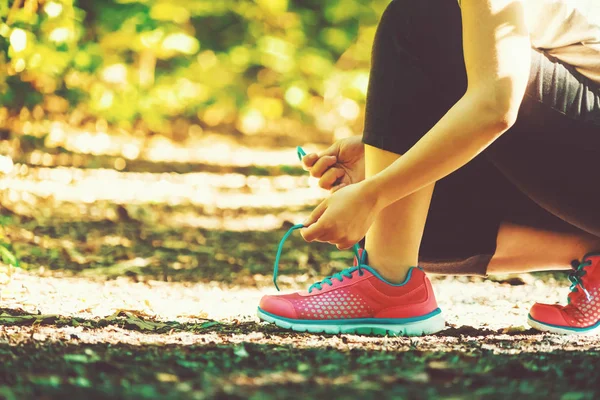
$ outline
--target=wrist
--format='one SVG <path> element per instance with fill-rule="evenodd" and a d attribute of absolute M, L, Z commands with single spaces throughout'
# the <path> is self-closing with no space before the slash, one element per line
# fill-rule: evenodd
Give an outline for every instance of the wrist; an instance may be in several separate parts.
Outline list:
<path fill-rule="evenodd" d="M 385 197 L 384 187 L 378 178 L 377 180 L 377 176 L 366 179 L 359 183 L 363 188 L 365 195 L 365 200 L 372 205 L 373 208 L 379 212 L 389 205 Z"/>

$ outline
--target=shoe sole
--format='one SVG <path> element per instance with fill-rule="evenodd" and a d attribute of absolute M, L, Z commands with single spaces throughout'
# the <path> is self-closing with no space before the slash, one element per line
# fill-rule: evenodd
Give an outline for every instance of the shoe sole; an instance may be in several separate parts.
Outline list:
<path fill-rule="evenodd" d="M 543 323 L 534 319 L 530 315 L 528 318 L 528 324 L 533 328 L 540 331 L 545 332 L 556 334 L 565 335 L 593 335 L 600 334 L 600 322 L 593 326 L 588 328 L 571 328 L 548 324 Z"/>
<path fill-rule="evenodd" d="M 441 331 L 445 329 L 446 325 L 440 309 L 438 309 L 431 313 L 419 318 L 397 319 L 366 319 L 344 320 L 329 321 L 313 320 L 298 320 L 283 318 L 267 312 L 258 307 L 258 317 L 262 320 L 274 324 L 279 327 L 299 332 L 335 334 L 352 334 L 386 336 L 420 336 L 433 334 Z"/>

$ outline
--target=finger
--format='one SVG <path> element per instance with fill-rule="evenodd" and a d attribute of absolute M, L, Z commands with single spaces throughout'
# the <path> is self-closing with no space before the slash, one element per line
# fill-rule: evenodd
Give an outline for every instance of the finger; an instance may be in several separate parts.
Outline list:
<path fill-rule="evenodd" d="M 316 232 L 312 240 L 317 242 L 328 243 L 332 245 L 336 245 L 340 240 L 341 235 L 337 232 L 336 227 L 329 222 L 327 216 L 323 216 L 316 223 L 307 229 L 314 228 Z"/>
<path fill-rule="evenodd" d="M 324 189 L 328 190 L 332 188 L 336 181 L 341 178 L 345 175 L 345 171 L 340 168 L 330 168 L 323 174 L 319 181 L 319 186 Z"/>
<path fill-rule="evenodd" d="M 345 183 L 341 183 L 341 184 L 332 187 L 334 188 L 331 189 L 331 193 L 334 193 L 343 188 L 349 185 Z"/>
<path fill-rule="evenodd" d="M 337 162 L 337 158 L 334 156 L 326 156 L 319 158 L 314 164 L 310 170 L 310 175 L 316 178 L 319 178 L 332 166 Z"/>
<path fill-rule="evenodd" d="M 319 220 L 321 216 L 325 211 L 327 207 L 320 208 L 320 206 L 315 209 L 309 218 L 304 224 L 304 225 L 308 227 L 301 230 L 301 234 L 305 241 L 309 242 L 317 240 L 328 236 L 327 228 L 328 227 L 325 221 Z"/>
<path fill-rule="evenodd" d="M 340 250 L 347 250 L 351 248 L 354 244 L 355 243 L 351 243 L 346 241 L 338 244 L 336 244 L 336 247 Z"/>
<path fill-rule="evenodd" d="M 318 221 L 307 228 L 301 229 L 301 234 L 305 241 L 310 242 L 316 241 L 323 242 L 328 242 L 329 234 L 324 224 Z"/>
<path fill-rule="evenodd" d="M 302 163 L 305 170 L 306 170 L 310 169 L 319 158 L 319 157 L 316 153 L 312 153 L 307 155 L 302 158 Z"/>
<path fill-rule="evenodd" d="M 303 223 L 306 229 L 307 228 L 318 221 L 318 220 L 323 214 L 327 208 L 327 200 L 324 200 L 313 210 L 309 216 Z"/>

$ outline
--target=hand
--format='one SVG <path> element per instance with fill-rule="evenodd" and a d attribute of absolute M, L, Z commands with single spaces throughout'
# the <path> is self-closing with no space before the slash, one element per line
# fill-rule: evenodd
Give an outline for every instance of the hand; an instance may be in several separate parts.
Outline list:
<path fill-rule="evenodd" d="M 379 212 L 376 195 L 363 182 L 358 184 L 348 186 L 338 190 L 316 207 L 310 216 L 304 223 L 306 227 L 300 232 L 306 241 L 316 241 L 334 244 L 340 249 L 348 249 L 364 237 Z"/>
<path fill-rule="evenodd" d="M 336 191 L 351 184 L 357 183 L 365 179 L 364 148 L 361 137 L 357 136 L 340 140 L 335 143 L 326 150 L 320 154 L 312 153 L 305 156 L 302 161 L 305 167 L 313 177 L 320 178 L 319 182 L 319 186 L 327 190 Z"/>

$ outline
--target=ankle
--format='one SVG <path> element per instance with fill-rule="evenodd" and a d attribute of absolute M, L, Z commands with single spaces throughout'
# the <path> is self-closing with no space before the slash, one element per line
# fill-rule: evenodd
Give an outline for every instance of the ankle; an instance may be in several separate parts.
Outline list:
<path fill-rule="evenodd" d="M 399 262 L 399 260 L 388 261 L 382 260 L 373 259 L 369 256 L 368 264 L 371 268 L 375 270 L 381 277 L 390 283 L 395 284 L 399 284 L 404 282 L 406 278 L 411 267 L 415 266 L 416 264 L 409 263 L 405 262 Z"/>
<path fill-rule="evenodd" d="M 399 248 L 391 248 L 388 246 L 378 246 L 378 242 L 373 242 L 367 241 L 365 248 L 367 255 L 367 264 L 381 275 L 381 276 L 390 283 L 397 284 L 404 282 L 411 267 L 418 266 L 418 251 L 410 252 L 405 250 L 412 248 L 409 246 L 403 247 L 401 252 Z"/>
<path fill-rule="evenodd" d="M 593 253 L 596 254 L 600 254 L 600 238 L 592 237 L 586 237 L 581 239 L 580 245 L 580 249 L 581 257 L 585 256 L 584 255 Z"/>
<path fill-rule="evenodd" d="M 400 284 L 405 282 L 408 272 L 409 267 L 399 272 L 395 270 L 393 271 L 382 269 L 375 267 L 371 268 L 375 269 L 384 280 L 392 284 Z"/>

